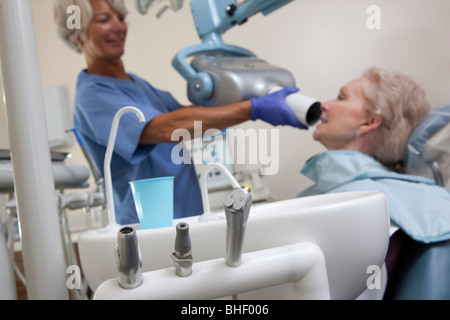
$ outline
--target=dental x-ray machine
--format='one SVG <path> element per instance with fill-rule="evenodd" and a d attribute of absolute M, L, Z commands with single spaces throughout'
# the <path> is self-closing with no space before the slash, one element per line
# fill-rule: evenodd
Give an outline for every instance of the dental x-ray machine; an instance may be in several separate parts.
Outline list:
<path fill-rule="evenodd" d="M 197 31 L 202 43 L 184 48 L 177 53 L 172 62 L 173 66 L 188 83 L 188 97 L 191 102 L 198 105 L 207 106 L 223 105 L 244 100 L 253 97 L 259 97 L 287 86 L 295 86 L 295 79 L 289 71 L 272 65 L 256 57 L 254 53 L 244 48 L 224 43 L 220 36 L 234 26 L 243 24 L 250 17 L 260 12 L 265 16 L 290 2 L 293 0 L 248 0 L 244 1 L 228 0 L 191 0 L 191 9 Z M 287 97 L 286 102 L 292 109 L 301 123 L 306 126 L 313 125 L 317 122 L 321 114 L 320 103 L 315 100 L 297 93 Z M 162 1 L 154 0 L 137 0 L 137 6 L 140 13 L 146 14 L 151 6 Z M 183 0 L 169 0 L 170 4 L 165 6 L 157 13 L 158 18 L 168 7 L 176 11 L 182 7 Z M 190 64 L 185 60 L 189 57 L 193 57 Z"/>

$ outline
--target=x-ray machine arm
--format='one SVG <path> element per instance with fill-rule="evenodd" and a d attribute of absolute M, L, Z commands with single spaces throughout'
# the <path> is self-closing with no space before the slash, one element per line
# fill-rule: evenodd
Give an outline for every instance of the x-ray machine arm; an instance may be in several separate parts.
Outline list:
<path fill-rule="evenodd" d="M 212 96 L 214 88 L 214 81 L 208 73 L 204 72 L 197 72 L 192 66 L 187 63 L 186 58 L 192 56 L 196 56 L 201 54 L 214 55 L 221 55 L 243 57 L 254 57 L 255 55 L 250 51 L 244 48 L 227 44 L 222 41 L 221 35 L 231 28 L 246 22 L 249 17 L 261 12 L 266 15 L 293 0 L 249 0 L 237 5 L 237 1 L 233 0 L 191 0 L 191 8 L 197 31 L 197 32 L 203 43 L 184 48 L 178 52 L 172 62 L 175 69 L 186 79 L 195 98 L 199 100 L 207 100 Z"/>
<path fill-rule="evenodd" d="M 295 86 L 295 79 L 289 71 L 269 64 L 258 58 L 250 51 L 241 47 L 224 43 L 221 35 L 231 28 L 244 23 L 250 17 L 260 12 L 266 15 L 293 1 L 291 0 L 248 0 L 244 1 L 228 0 L 191 0 L 191 10 L 197 31 L 202 43 L 183 48 L 176 54 L 172 61 L 173 66 L 188 83 L 188 96 L 190 101 L 197 105 L 210 106 L 222 105 L 264 95 L 286 86 Z M 321 116 L 320 104 L 317 100 L 297 94 L 286 101 L 294 110 L 300 122 L 307 126 L 315 124 Z M 149 7 L 153 4 L 164 0 L 136 0 L 138 9 L 143 14 L 147 13 Z M 176 11 L 182 7 L 183 0 L 165 0 L 170 2 L 172 6 L 167 6 L 157 14 L 158 18 L 165 8 L 171 8 Z M 188 57 L 193 57 L 191 63 L 186 62 Z"/>

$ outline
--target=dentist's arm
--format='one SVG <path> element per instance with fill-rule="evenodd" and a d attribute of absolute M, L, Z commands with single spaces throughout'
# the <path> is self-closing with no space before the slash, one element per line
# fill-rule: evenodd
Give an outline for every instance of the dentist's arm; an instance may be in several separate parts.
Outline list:
<path fill-rule="evenodd" d="M 202 134 L 207 130 L 212 128 L 220 130 L 250 120 L 262 120 L 275 126 L 280 125 L 288 125 L 300 128 L 304 128 L 297 119 L 289 107 L 285 103 L 286 96 L 299 90 L 287 87 L 279 91 L 260 97 L 228 105 L 216 107 L 200 107 L 196 106 L 186 107 L 167 113 L 156 116 L 153 120 L 148 123 L 142 132 L 140 142 L 142 144 L 155 144 L 165 142 L 179 142 L 177 141 L 171 141 L 173 131 L 180 128 L 188 130 L 192 137 L 194 134 L 194 121 L 202 121 Z"/>
<path fill-rule="evenodd" d="M 213 107 L 204 107 L 194 106 L 186 107 L 167 113 L 156 116 L 153 120 L 148 123 L 142 132 L 140 142 L 142 144 L 155 144 L 165 142 L 179 142 L 177 141 L 171 141 L 172 134 L 175 130 L 180 128 L 188 130 L 193 137 L 194 135 L 194 121 L 202 121 L 202 134 L 207 130 L 213 128 L 220 130 L 246 121 L 251 119 L 251 102 L 247 100 L 245 101 L 225 106 Z"/>

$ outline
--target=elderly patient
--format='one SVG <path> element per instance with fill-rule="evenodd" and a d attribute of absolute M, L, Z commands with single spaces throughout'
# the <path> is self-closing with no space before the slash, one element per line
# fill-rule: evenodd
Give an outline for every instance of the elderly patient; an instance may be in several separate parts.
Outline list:
<path fill-rule="evenodd" d="M 301 172 L 314 181 L 314 185 L 298 195 L 300 196 L 362 190 L 372 190 L 384 192 L 387 198 L 391 222 L 409 236 L 417 241 L 428 243 L 450 239 L 450 191 L 437 185 L 434 181 L 421 177 L 403 174 L 404 170 L 402 158 L 405 153 L 410 135 L 430 109 L 423 90 L 408 76 L 376 68 L 369 68 L 361 77 L 350 82 L 341 89 L 337 98 L 322 104 L 322 114 L 321 121 L 312 136 L 329 150 L 308 160 Z"/>

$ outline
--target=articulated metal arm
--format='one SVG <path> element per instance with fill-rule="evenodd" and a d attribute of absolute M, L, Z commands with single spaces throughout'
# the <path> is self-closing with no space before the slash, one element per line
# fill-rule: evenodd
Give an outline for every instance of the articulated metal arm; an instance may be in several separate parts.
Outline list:
<path fill-rule="evenodd" d="M 192 97 L 191 101 L 203 101 L 207 100 L 212 96 L 214 89 L 214 83 L 211 75 L 206 72 L 195 70 L 186 60 L 186 58 L 203 54 L 208 55 L 221 55 L 239 57 L 256 57 L 252 52 L 244 48 L 227 44 L 222 41 L 221 35 L 231 28 L 246 22 L 248 18 L 259 12 L 266 15 L 292 1 L 293 0 L 246 0 L 239 3 L 235 0 L 191 0 L 191 9 L 198 34 L 202 41 L 201 44 L 190 46 L 183 49 L 178 52 L 172 61 L 173 66 L 188 83 Z M 158 0 L 137 0 L 138 9 L 141 13 L 145 14 L 150 6 Z M 172 9 L 177 10 L 182 6 L 182 0 L 168 0 L 171 4 Z"/>

